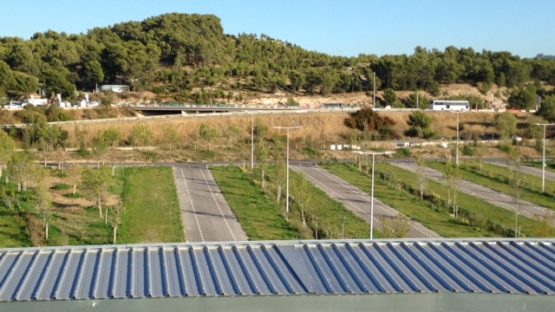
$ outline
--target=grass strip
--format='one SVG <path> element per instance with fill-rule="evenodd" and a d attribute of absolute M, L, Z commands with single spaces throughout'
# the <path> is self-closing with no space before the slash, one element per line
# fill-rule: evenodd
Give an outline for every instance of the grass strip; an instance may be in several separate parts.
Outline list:
<path fill-rule="evenodd" d="M 122 189 L 123 211 L 121 219 L 120 233 L 118 242 L 123 243 L 168 242 L 180 242 L 184 240 L 179 207 L 172 169 L 168 167 L 157 167 L 153 168 L 122 168 L 117 176 L 122 182 Z"/>
<path fill-rule="evenodd" d="M 494 165 L 487 164 L 483 164 L 483 169 L 479 169 L 478 165 L 469 164 L 460 166 L 460 178 L 488 188 L 498 192 L 513 196 L 516 192 L 513 186 L 510 185 L 511 177 L 510 169 Z M 549 194 L 545 194 L 541 193 L 541 181 L 535 177 L 522 173 L 521 199 L 550 209 L 555 209 L 555 197 Z M 435 162 L 428 162 L 427 165 L 432 168 L 439 171 L 443 171 L 445 167 L 445 163 Z M 536 182 L 540 183 L 539 187 L 536 191 Z"/>
<path fill-rule="evenodd" d="M 439 209 L 433 204 L 399 188 L 397 188 L 387 183 L 383 179 L 377 178 L 375 181 L 375 194 L 376 198 L 410 218 L 420 223 L 444 237 L 477 237 L 490 236 L 493 234 L 462 222 L 452 217 L 447 213 Z M 371 183 L 369 177 L 364 173 L 349 165 L 341 164 L 330 164 L 323 167 L 355 187 L 356 187 L 367 193 L 371 192 Z"/>
<path fill-rule="evenodd" d="M 242 171 L 239 167 L 233 166 L 212 167 L 210 170 L 225 198 L 250 240 L 280 240 L 299 239 L 300 233 L 285 220 L 278 205 L 265 196 L 264 192 L 255 184 L 250 175 Z"/>

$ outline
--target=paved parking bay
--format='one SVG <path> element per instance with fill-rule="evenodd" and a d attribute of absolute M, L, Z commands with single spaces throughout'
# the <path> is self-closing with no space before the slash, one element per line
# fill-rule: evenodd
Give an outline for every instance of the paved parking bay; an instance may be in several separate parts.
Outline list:
<path fill-rule="evenodd" d="M 173 169 L 179 201 L 180 209 L 182 213 L 182 220 L 184 227 L 185 235 L 188 242 L 211 242 L 234 241 L 246 241 L 248 238 L 225 200 L 210 171 L 205 166 L 196 166 L 174 165 Z"/>
<path fill-rule="evenodd" d="M 300 166 L 293 166 L 293 169 L 304 174 L 314 185 L 322 190 L 335 200 L 342 203 L 345 207 L 370 224 L 370 213 L 371 197 L 367 194 L 338 177 L 319 167 L 315 166 Z M 384 218 L 392 218 L 400 214 L 399 212 L 380 201 L 374 198 L 374 223 L 377 229 L 382 229 L 383 225 L 381 221 Z M 406 236 L 409 238 L 437 238 L 439 235 L 417 222 L 411 220 L 409 223 L 410 229 Z"/>

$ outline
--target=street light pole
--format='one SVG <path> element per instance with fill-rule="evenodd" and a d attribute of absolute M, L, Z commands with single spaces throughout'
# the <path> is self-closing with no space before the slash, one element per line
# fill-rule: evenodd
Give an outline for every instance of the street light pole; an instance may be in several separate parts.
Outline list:
<path fill-rule="evenodd" d="M 544 127 L 543 128 L 543 138 L 542 159 L 542 192 L 545 192 L 545 179 L 546 161 L 546 130 L 548 126 L 555 126 L 555 123 L 535 123 L 535 125 Z"/>
<path fill-rule="evenodd" d="M 370 227 L 369 234 L 371 240 L 373 240 L 374 217 L 374 197 L 375 167 L 375 156 L 378 155 L 388 155 L 394 153 L 390 151 L 381 152 L 363 151 L 356 151 L 355 153 L 363 155 L 371 155 L 372 157 L 371 183 L 371 197 L 370 218 Z"/>
<path fill-rule="evenodd" d="M 372 104 L 375 109 L 376 106 L 376 75 L 374 71 L 373 74 L 373 100 Z"/>
<path fill-rule="evenodd" d="M 254 170 L 254 112 L 251 111 L 251 170 Z"/>
<path fill-rule="evenodd" d="M 458 168 L 459 164 L 459 129 L 459 118 L 460 114 L 461 113 L 457 112 L 457 131 L 456 136 L 457 134 L 456 143 L 456 165 Z"/>
<path fill-rule="evenodd" d="M 293 130 L 299 129 L 302 127 L 300 126 L 291 126 L 287 127 L 281 126 L 276 126 L 275 129 L 282 130 L 286 130 L 286 146 L 287 144 L 286 151 L 286 213 L 288 216 L 289 212 L 289 143 L 290 131 Z"/>

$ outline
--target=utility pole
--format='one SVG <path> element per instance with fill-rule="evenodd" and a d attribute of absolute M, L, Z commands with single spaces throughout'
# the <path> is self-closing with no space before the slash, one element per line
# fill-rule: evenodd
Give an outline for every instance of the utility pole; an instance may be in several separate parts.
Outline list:
<path fill-rule="evenodd" d="M 290 131 L 292 130 L 296 130 L 301 128 L 301 126 L 276 126 L 275 129 L 282 130 L 286 130 L 287 143 L 285 144 L 287 145 L 286 152 L 286 213 L 288 216 L 289 212 L 289 143 Z"/>
<path fill-rule="evenodd" d="M 545 192 L 545 179 L 546 161 L 546 130 L 548 126 L 555 126 L 555 123 L 536 123 L 533 125 L 535 125 L 543 127 L 543 140 L 542 161 L 542 192 Z"/>
<path fill-rule="evenodd" d="M 375 156 L 380 155 L 389 155 L 394 153 L 391 151 L 378 152 L 368 151 L 355 151 L 355 153 L 363 155 L 371 155 L 372 157 L 371 183 L 371 197 L 370 218 L 370 225 L 369 234 L 371 240 L 373 239 L 374 215 L 374 182 L 375 180 L 374 176 L 375 169 L 374 171 L 375 165 Z"/>
<path fill-rule="evenodd" d="M 459 117 L 460 115 L 458 111 L 457 113 L 457 131 L 456 136 L 457 134 L 456 143 L 456 165 L 458 168 L 459 164 L 459 137 L 460 139 L 459 132 L 459 122 L 460 124 Z"/>
<path fill-rule="evenodd" d="M 457 116 L 456 123 L 457 121 L 456 128 L 456 148 L 455 163 L 458 168 L 459 164 L 459 143 L 460 133 L 459 135 L 460 129 L 460 111 L 452 111 L 453 114 L 454 112 Z"/>
<path fill-rule="evenodd" d="M 254 170 L 254 112 L 251 111 L 251 171 Z"/>
<path fill-rule="evenodd" d="M 376 106 L 376 75 L 374 71 L 373 74 L 373 100 L 372 104 L 375 109 Z"/>

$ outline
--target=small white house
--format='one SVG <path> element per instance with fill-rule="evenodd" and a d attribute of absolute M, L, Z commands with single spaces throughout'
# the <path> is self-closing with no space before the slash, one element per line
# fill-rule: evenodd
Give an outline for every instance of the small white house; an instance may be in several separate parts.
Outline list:
<path fill-rule="evenodd" d="M 431 109 L 435 111 L 469 111 L 470 107 L 470 105 L 469 101 L 463 100 L 433 100 L 432 104 L 431 105 Z"/>
<path fill-rule="evenodd" d="M 33 97 L 23 100 L 22 105 L 24 107 L 28 105 L 37 106 L 43 106 L 48 104 L 48 99 L 44 98 L 38 98 Z"/>
<path fill-rule="evenodd" d="M 130 87 L 127 85 L 102 85 L 100 89 L 101 92 L 106 92 L 123 93 L 128 92 L 130 91 Z"/>

